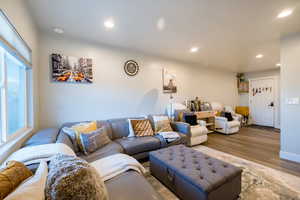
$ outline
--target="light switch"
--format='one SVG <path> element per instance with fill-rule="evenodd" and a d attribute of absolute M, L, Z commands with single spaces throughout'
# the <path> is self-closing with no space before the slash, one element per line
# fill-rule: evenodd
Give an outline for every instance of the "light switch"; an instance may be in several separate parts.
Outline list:
<path fill-rule="evenodd" d="M 286 99 L 286 103 L 289 105 L 298 105 L 299 103 L 299 97 L 294 97 L 296 98 L 288 98 Z"/>

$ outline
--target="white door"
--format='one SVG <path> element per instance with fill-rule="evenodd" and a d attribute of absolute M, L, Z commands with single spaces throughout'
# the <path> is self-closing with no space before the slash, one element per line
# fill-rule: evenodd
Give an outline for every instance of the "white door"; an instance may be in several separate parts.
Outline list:
<path fill-rule="evenodd" d="M 266 78 L 256 79 L 250 80 L 250 89 L 249 93 L 250 105 L 250 115 L 252 119 L 253 124 L 265 126 L 269 126 L 274 127 L 275 123 L 274 124 L 275 114 L 275 104 L 274 106 L 275 100 L 275 82 L 274 78 L 270 77 L 272 78 Z"/>

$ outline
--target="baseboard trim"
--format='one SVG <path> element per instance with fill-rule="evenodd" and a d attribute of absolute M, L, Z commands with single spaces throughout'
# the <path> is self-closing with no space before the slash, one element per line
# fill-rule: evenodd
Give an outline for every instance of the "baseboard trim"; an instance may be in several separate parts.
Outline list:
<path fill-rule="evenodd" d="M 290 153 L 291 152 L 280 151 L 280 158 L 282 159 L 289 160 L 291 161 L 300 163 L 300 154 Z"/>

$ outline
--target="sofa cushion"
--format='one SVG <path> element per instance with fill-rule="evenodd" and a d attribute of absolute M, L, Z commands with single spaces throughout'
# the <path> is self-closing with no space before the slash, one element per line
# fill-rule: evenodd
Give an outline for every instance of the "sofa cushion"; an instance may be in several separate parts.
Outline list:
<path fill-rule="evenodd" d="M 78 152 L 78 148 L 77 150 L 75 146 L 74 146 L 70 137 L 68 134 L 62 131 L 61 130 L 57 138 L 56 143 L 61 143 L 65 144 L 71 148 L 75 153 Z"/>
<path fill-rule="evenodd" d="M 228 124 L 228 128 L 240 127 L 238 126 L 240 126 L 240 122 L 238 121 L 231 121 L 226 124 Z"/>
<path fill-rule="evenodd" d="M 40 131 L 39 131 L 33 135 L 30 139 L 25 142 L 22 147 L 29 146 L 33 146 L 45 144 L 55 143 L 58 135 L 59 130 L 55 128 L 47 128 L 49 129 L 44 129 Z"/>
<path fill-rule="evenodd" d="M 117 200 L 130 200 L 134 199 L 153 200 L 163 200 L 163 199 L 153 188 L 147 181 L 143 176 L 134 171 L 128 171 L 107 181 L 105 183 L 110 199 Z M 128 183 L 132 183 L 133 184 L 128 184 Z"/>
<path fill-rule="evenodd" d="M 123 149 L 122 146 L 115 142 L 110 142 L 110 143 L 101 148 L 90 154 L 89 155 L 79 154 L 80 157 L 88 162 L 92 162 L 94 161 L 102 158 L 108 156 L 118 153 L 123 153 Z"/>
<path fill-rule="evenodd" d="M 123 138 L 115 140 L 118 143 L 122 146 L 126 154 L 131 155 L 132 155 L 143 152 L 159 149 L 161 147 L 161 143 L 159 139 L 155 137 L 151 136 L 147 136 L 143 137 L 135 137 Z"/>
<path fill-rule="evenodd" d="M 112 119 L 107 121 L 111 124 L 110 125 L 112 130 L 112 138 L 115 139 L 121 138 L 123 137 L 127 137 L 129 134 L 129 126 L 128 119 L 126 118 L 121 118 L 119 119 Z"/>

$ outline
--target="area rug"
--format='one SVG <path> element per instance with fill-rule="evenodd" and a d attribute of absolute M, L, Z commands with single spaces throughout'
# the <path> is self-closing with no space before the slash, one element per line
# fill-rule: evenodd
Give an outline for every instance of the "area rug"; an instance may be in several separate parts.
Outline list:
<path fill-rule="evenodd" d="M 300 200 L 300 177 L 295 176 L 270 168 L 264 166 L 232 155 L 228 154 L 203 146 L 198 146 L 193 148 L 199 151 L 208 155 L 232 164 L 243 169 L 242 178 L 242 191 L 239 200 Z M 146 178 L 155 189 L 166 200 L 179 200 L 176 196 L 155 178 L 150 174 L 149 169 L 149 162 L 142 164 L 148 169 L 148 173 L 146 174 Z"/>

